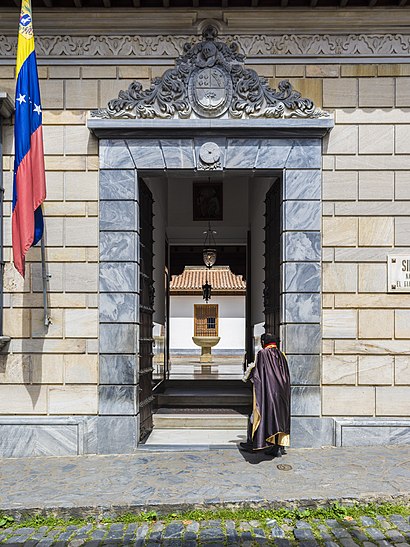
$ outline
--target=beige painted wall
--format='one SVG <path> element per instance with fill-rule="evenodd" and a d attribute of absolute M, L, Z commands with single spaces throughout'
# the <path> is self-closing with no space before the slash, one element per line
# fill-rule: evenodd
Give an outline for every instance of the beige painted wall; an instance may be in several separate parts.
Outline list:
<path fill-rule="evenodd" d="M 386 254 L 395 247 L 403 251 L 410 250 L 410 65 L 334 65 L 261 65 L 255 68 L 275 86 L 279 80 L 289 78 L 297 89 L 323 107 L 335 113 L 336 126 L 323 144 L 323 402 L 323 414 L 335 416 L 410 416 L 410 295 L 387 295 Z M 24 283 L 10 264 L 10 216 L 13 160 L 12 126 L 5 126 L 4 161 L 6 193 L 5 212 L 6 216 L 5 333 L 12 336 L 11 353 L 0 360 L 0 414 L 89 414 L 97 412 L 97 339 L 98 219 L 97 182 L 98 170 L 97 143 L 85 126 L 87 110 L 104 105 L 135 77 L 148 86 L 151 77 L 161 75 L 164 66 L 40 66 L 48 193 L 45 206 L 47 258 L 51 275 L 49 299 L 52 323 L 46 334 L 42 325 L 42 299 L 38 249 L 31 250 L 28 257 L 27 277 Z M 14 95 L 14 68 L 0 65 L 0 89 Z"/>

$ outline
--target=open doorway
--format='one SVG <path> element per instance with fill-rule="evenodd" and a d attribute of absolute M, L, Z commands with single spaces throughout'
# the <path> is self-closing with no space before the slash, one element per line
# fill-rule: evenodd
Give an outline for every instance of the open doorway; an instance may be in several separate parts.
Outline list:
<path fill-rule="evenodd" d="M 243 245 L 215 245 L 216 263 L 210 269 L 205 266 L 203 260 L 203 246 L 186 246 L 179 245 L 170 247 L 171 282 L 170 287 L 170 379 L 241 379 L 246 348 L 246 294 L 247 248 Z M 207 285 L 208 293 L 204 293 Z"/>
<path fill-rule="evenodd" d="M 194 172 L 171 173 L 143 178 L 152 195 L 153 233 L 152 287 L 153 361 L 152 391 L 153 433 L 141 440 L 152 446 L 170 444 L 234 445 L 246 436 L 246 421 L 251 402 L 251 390 L 241 381 L 245 361 L 252 361 L 260 331 L 266 323 L 275 332 L 279 331 L 280 275 L 280 179 L 272 174 L 255 176 L 254 172 L 200 174 Z M 199 182 L 203 187 L 219 187 L 219 204 L 213 201 L 214 217 L 208 218 L 200 209 L 196 211 L 195 185 Z M 210 226 L 215 233 L 216 262 L 211 268 L 206 268 L 203 261 L 204 233 Z M 209 360 L 204 360 L 204 348 L 196 342 L 204 337 L 218 341 L 209 348 Z M 211 286 L 211 293 L 206 302 L 203 287 L 207 284 Z"/>

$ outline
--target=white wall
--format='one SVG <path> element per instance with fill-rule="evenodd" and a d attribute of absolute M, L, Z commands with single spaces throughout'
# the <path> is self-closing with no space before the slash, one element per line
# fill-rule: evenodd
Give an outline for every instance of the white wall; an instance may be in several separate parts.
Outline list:
<path fill-rule="evenodd" d="M 210 303 L 219 305 L 219 335 L 221 339 L 217 346 L 215 346 L 215 350 L 244 350 L 245 344 L 245 296 L 216 296 L 211 299 Z M 203 304 L 204 301 L 201 296 L 171 296 L 170 301 L 170 350 L 183 350 L 191 349 L 197 352 L 201 349 L 193 343 L 192 338 L 194 334 L 194 304 Z"/>

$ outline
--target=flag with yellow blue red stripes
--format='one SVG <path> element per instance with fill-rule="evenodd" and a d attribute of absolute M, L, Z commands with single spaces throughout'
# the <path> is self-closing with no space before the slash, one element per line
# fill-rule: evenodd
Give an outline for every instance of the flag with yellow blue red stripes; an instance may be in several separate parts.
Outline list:
<path fill-rule="evenodd" d="M 15 136 L 15 153 L 12 208 L 12 234 L 13 256 L 14 265 L 24 278 L 25 272 L 25 257 L 28 249 L 42 238 L 44 226 L 42 210 L 42 204 L 46 196 L 46 189 L 44 159 L 42 125 L 42 113 L 32 20 L 31 0 L 22 0 L 18 37 L 16 75 L 15 124 L 14 132 Z"/>

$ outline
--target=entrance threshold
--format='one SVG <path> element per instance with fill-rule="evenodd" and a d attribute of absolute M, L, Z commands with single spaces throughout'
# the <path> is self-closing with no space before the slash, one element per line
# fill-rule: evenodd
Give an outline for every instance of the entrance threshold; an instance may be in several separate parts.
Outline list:
<path fill-rule="evenodd" d="M 252 398 L 252 393 L 248 385 L 237 379 L 215 379 L 211 380 L 203 378 L 199 380 L 186 379 L 182 380 L 172 379 L 164 381 L 155 392 L 155 403 L 156 408 L 153 418 L 153 430 L 140 448 L 153 450 L 160 449 L 178 450 L 193 449 L 199 449 L 203 450 L 237 448 L 238 443 L 246 440 L 247 428 L 247 417 L 250 411 Z"/>
<path fill-rule="evenodd" d="M 175 429 L 159 429 L 155 428 L 147 440 L 144 446 L 149 447 L 162 448 L 166 447 L 185 448 L 217 448 L 237 448 L 238 443 L 246 441 L 246 427 L 234 430 L 210 429 L 191 429 L 187 428 Z"/>

